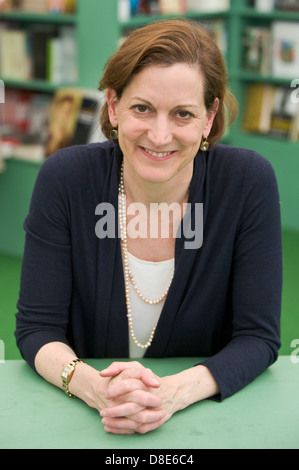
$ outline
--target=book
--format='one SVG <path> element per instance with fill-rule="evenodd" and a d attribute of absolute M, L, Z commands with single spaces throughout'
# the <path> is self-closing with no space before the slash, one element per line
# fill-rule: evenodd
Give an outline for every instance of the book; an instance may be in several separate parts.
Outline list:
<path fill-rule="evenodd" d="M 59 30 L 57 35 L 49 38 L 46 44 L 46 59 L 47 63 L 46 68 L 46 77 L 49 82 L 56 84 L 73 84 L 77 82 L 79 74 L 78 70 L 77 41 L 75 28 L 71 26 L 62 26 Z"/>
<path fill-rule="evenodd" d="M 77 32 L 75 27 L 65 25 L 59 26 L 38 24 L 26 29 L 11 27 L 0 24 L 0 76 L 7 79 L 23 80 L 38 79 L 45 80 L 55 84 L 75 84 L 78 80 Z"/>
<path fill-rule="evenodd" d="M 98 92 L 95 92 L 87 90 L 82 91 L 83 95 L 80 109 L 77 118 L 76 126 L 72 141 L 72 145 L 79 145 L 88 143 L 104 141 L 105 139 L 100 127 L 100 110 L 104 99 L 103 95 Z"/>
<path fill-rule="evenodd" d="M 294 141 L 299 140 L 299 111 L 297 101 L 291 99 L 292 90 L 290 87 L 265 84 L 261 83 L 255 83 L 248 86 L 246 95 L 245 108 L 243 120 L 243 127 L 244 131 L 249 132 L 265 134 L 271 136 Z"/>
<path fill-rule="evenodd" d="M 53 13 L 72 14 L 76 12 L 77 6 L 77 0 L 4 0 L 3 10 L 8 12 L 15 11 L 20 11 L 36 13 Z"/>
<path fill-rule="evenodd" d="M 243 123 L 243 129 L 248 132 L 269 133 L 271 128 L 271 119 L 274 102 L 275 86 L 261 83 L 255 83 L 248 86 L 246 95 L 245 106 L 245 111 Z"/>
<path fill-rule="evenodd" d="M 48 117 L 52 98 L 50 94 L 37 93 L 30 91 L 8 88 L 6 91 L 5 102 L 2 107 L 0 126 L 0 146 L 1 152 L 5 154 L 5 158 L 12 155 L 17 158 L 21 158 L 32 161 L 41 161 L 45 155 L 45 144 L 47 140 L 48 132 Z"/>
<path fill-rule="evenodd" d="M 103 97 L 100 93 L 78 88 L 72 88 L 68 87 L 59 89 L 55 94 L 51 106 L 47 142 L 45 148 L 45 154 L 47 157 L 60 149 L 74 145 L 78 145 L 104 140 L 104 137 L 101 132 L 99 124 L 99 114 Z"/>
<path fill-rule="evenodd" d="M 184 0 L 159 0 L 159 7 L 160 13 L 163 15 L 178 14 L 183 14 L 185 13 L 187 8 L 186 5 L 186 1 Z"/>
<path fill-rule="evenodd" d="M 187 0 L 187 2 L 186 7 L 188 11 L 200 12 L 204 12 L 225 11 L 229 9 L 230 5 L 230 0 L 208 0 L 210 1 L 202 0 Z"/>
<path fill-rule="evenodd" d="M 264 74 L 269 74 L 271 71 L 272 58 L 271 57 L 271 41 L 272 37 L 270 28 L 258 26 L 247 26 L 244 30 L 242 38 L 242 65 L 244 69 Z"/>
<path fill-rule="evenodd" d="M 276 9 L 292 11 L 299 11 L 299 5 L 298 0 L 276 0 Z"/>
<path fill-rule="evenodd" d="M 272 25 L 273 48 L 272 63 L 272 72 L 274 76 L 286 78 L 297 78 L 299 73 L 299 24 L 295 22 L 274 21 Z"/>
<path fill-rule="evenodd" d="M 278 137 L 285 139 L 294 140 L 298 140 L 298 117 L 299 115 L 298 104 L 291 100 L 291 89 L 288 87 L 278 86 L 280 87 L 276 87 L 274 99 L 274 103 L 271 118 L 271 122 L 270 135 Z"/>

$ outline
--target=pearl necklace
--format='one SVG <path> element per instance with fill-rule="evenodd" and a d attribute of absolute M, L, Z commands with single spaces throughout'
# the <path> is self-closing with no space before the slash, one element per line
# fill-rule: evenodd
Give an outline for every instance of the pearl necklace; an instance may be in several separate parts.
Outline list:
<path fill-rule="evenodd" d="M 137 286 L 134 278 L 130 270 L 129 265 L 127 245 L 126 215 L 126 200 L 123 177 L 123 163 L 122 165 L 120 174 L 119 191 L 118 195 L 119 201 L 119 218 L 120 234 L 122 253 L 124 273 L 127 314 L 129 330 L 134 343 L 140 348 L 145 349 L 151 345 L 153 339 L 157 324 L 154 327 L 151 332 L 148 340 L 146 344 L 141 344 L 137 339 L 134 332 L 133 326 L 131 305 L 130 298 L 130 281 L 138 296 L 146 303 L 152 305 L 162 302 L 166 297 L 172 281 L 173 275 L 165 292 L 157 299 L 152 300 L 145 297 L 140 291 Z"/>

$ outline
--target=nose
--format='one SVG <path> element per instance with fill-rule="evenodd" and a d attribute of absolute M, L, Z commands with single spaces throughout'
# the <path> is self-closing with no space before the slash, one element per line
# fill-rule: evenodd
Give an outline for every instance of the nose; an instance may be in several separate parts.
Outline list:
<path fill-rule="evenodd" d="M 171 123 L 169 117 L 162 115 L 157 115 L 151 122 L 148 132 L 148 138 L 155 148 L 158 149 L 171 143 L 173 138 L 172 134 Z"/>

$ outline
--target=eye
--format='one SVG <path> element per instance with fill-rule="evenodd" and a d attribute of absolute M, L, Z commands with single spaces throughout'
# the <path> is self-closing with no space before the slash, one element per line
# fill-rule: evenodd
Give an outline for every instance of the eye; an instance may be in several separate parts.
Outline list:
<path fill-rule="evenodd" d="M 133 108 L 134 109 L 139 113 L 141 114 L 145 114 L 148 110 L 148 107 L 145 105 L 137 104 L 139 105 L 134 105 Z"/>
<path fill-rule="evenodd" d="M 184 110 L 181 110 L 177 111 L 177 116 L 182 119 L 186 120 L 192 117 L 193 117 L 192 113 L 189 112 Z"/>

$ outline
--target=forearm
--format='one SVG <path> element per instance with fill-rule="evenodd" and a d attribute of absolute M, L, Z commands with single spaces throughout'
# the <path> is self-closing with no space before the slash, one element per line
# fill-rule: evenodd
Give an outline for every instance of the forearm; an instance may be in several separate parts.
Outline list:
<path fill-rule="evenodd" d="M 81 363 L 76 366 L 73 375 L 68 387 L 70 393 L 81 399 L 90 406 L 99 410 L 107 404 L 104 400 L 106 387 L 110 379 L 101 377 L 98 371 L 85 363 Z M 39 350 L 35 358 L 35 366 L 38 373 L 46 380 L 50 383 L 62 389 L 62 383 L 61 374 L 65 366 L 77 357 L 74 351 L 66 344 L 59 342 L 53 342 L 45 345 Z"/>

